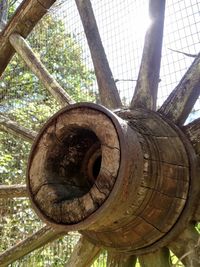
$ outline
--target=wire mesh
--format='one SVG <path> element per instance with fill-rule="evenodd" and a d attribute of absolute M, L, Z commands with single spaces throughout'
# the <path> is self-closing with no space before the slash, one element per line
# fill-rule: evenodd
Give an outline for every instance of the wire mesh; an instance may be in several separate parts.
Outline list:
<path fill-rule="evenodd" d="M 63 87 L 78 101 L 87 101 L 98 102 L 98 92 L 92 63 L 87 43 L 76 6 L 73 0 L 64 1 L 59 0 L 36 27 L 28 38 L 31 45 L 47 68 Z M 92 4 L 110 66 L 124 105 L 128 105 L 132 97 L 139 69 L 145 32 L 148 25 L 148 1 L 142 0 L 116 0 L 111 1 L 93 0 Z M 200 25 L 200 5 L 198 0 L 167 0 L 160 79 L 158 94 L 158 105 L 159 107 L 177 84 L 194 59 L 194 57 L 184 55 L 182 52 L 194 55 L 198 54 L 200 49 L 200 33 L 198 29 Z M 27 127 L 37 131 L 48 118 L 59 109 L 59 105 L 55 102 L 38 80 L 16 55 L 7 68 L 0 82 L 0 95 L 1 99 L 0 112 Z M 39 228 L 42 224 L 32 212 L 27 199 L 15 199 L 13 200 L 0 200 L 0 233 L 3 238 L 1 247 L 2 251 Z M 0 184 L 24 183 L 26 166 L 30 145 L 6 133 L 2 132 L 0 136 L 0 169 L 1 177 Z M 17 262 L 10 266 L 63 266 L 78 238 L 76 233 L 70 236 L 46 246 L 43 250 L 39 250 Z M 200 116 L 200 101 L 198 100 L 190 116 L 189 121 Z M 104 252 L 93 265 L 101 267 L 106 266 L 106 255 Z M 21 1 L 10 1 L 10 17 Z"/>

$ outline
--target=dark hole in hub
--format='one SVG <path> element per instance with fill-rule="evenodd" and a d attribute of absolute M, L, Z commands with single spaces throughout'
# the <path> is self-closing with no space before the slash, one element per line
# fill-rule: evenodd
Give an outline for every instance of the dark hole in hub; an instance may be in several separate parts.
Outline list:
<path fill-rule="evenodd" d="M 101 166 L 102 156 L 98 156 L 94 162 L 93 167 L 92 173 L 95 180 L 98 176 L 100 171 Z"/>
<path fill-rule="evenodd" d="M 45 166 L 46 177 L 47 183 L 53 189 L 56 196 L 56 202 L 68 200 L 72 200 L 80 197 L 88 193 L 94 184 L 97 177 L 100 171 L 101 163 L 101 154 L 100 141 L 94 132 L 89 129 L 80 127 L 71 127 L 66 129 L 63 134 L 63 138 L 59 140 L 59 143 L 56 139 L 52 146 L 49 146 L 47 160 Z"/>

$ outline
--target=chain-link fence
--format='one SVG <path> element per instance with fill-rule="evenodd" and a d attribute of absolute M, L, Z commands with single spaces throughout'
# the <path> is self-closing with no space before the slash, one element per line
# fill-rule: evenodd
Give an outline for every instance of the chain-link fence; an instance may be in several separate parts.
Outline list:
<path fill-rule="evenodd" d="M 77 9 L 74 0 L 60 1 L 53 6 L 49 12 L 38 24 L 28 38 L 30 44 L 47 68 L 69 94 L 77 101 L 99 102 L 97 86 L 89 50 Z M 132 97 L 137 78 L 142 53 L 145 31 L 148 26 L 148 1 L 142 0 L 116 0 L 109 1 L 93 0 L 92 4 L 104 46 L 117 87 L 124 104 L 128 105 Z M 200 50 L 200 4 L 198 0 L 167 0 L 165 22 L 159 89 L 158 94 L 158 107 L 162 103 L 178 83 Z M 46 120 L 60 108 L 52 97 L 48 94 L 36 77 L 30 72 L 18 56 L 14 56 L 0 81 L 0 95 L 1 99 L 0 112 L 16 121 L 22 125 L 37 131 Z M 9 200 L 0 200 L 0 223 L 1 245 L 0 250 L 2 251 L 38 229 L 42 224 L 33 213 L 27 199 L 13 199 Z M 19 138 L 15 138 L 8 133 L 0 132 L 0 171 L 1 175 L 0 184 L 25 184 L 25 171 L 30 145 Z M 11 266 L 63 266 L 69 256 L 74 245 L 78 238 L 75 232 L 64 238 L 54 242 L 41 250 L 34 252 L 20 261 L 16 262 Z M 198 100 L 190 116 L 189 121 L 200 116 L 200 101 Z M 9 1 L 10 7 L 8 18 L 12 15 L 21 1 Z M 95 262 L 94 266 L 105 266 L 106 254 L 101 254 L 100 259 Z"/>

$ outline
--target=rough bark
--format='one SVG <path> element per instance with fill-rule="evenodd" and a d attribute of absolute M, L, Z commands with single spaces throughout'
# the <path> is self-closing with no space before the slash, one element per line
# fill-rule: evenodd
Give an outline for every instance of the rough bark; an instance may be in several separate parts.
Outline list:
<path fill-rule="evenodd" d="M 198 54 L 198 55 L 195 59 L 192 64 L 176 87 L 168 97 L 161 107 L 158 111 L 169 119 L 175 123 L 182 126 L 190 113 L 200 93 L 200 54 Z"/>
<path fill-rule="evenodd" d="M 98 84 L 100 97 L 101 99 L 101 103 L 107 107 L 112 108 L 117 108 L 121 106 L 121 102 L 117 88 L 108 62 L 103 46 L 99 33 L 97 24 L 95 18 L 90 0 L 76 0 L 76 2 L 82 22 L 87 39 L 91 54 L 94 66 L 96 76 Z"/>
<path fill-rule="evenodd" d="M 0 77 L 11 59 L 14 53 L 14 50 L 12 46 L 9 41 L 9 37 L 11 34 L 16 32 L 25 38 L 27 37 L 37 23 L 45 14 L 51 6 L 55 1 L 56 0 L 24 0 L 17 10 L 12 18 L 0 34 Z"/>
<path fill-rule="evenodd" d="M 18 137 L 20 137 L 24 139 L 25 141 L 32 142 L 35 138 L 37 134 L 35 131 L 28 129 L 22 126 L 17 124 L 16 122 L 11 120 L 7 117 L 6 117 L 2 114 L 0 114 L 0 129 L 4 131 L 12 134 Z"/>
<path fill-rule="evenodd" d="M 169 249 L 165 248 L 162 248 L 152 253 L 146 254 L 139 256 L 139 260 L 141 267 L 169 267 L 173 265 L 171 265 Z"/>
<path fill-rule="evenodd" d="M 82 236 L 74 248 L 74 249 L 70 258 L 65 266 L 66 267 L 87 267 L 91 266 L 95 259 L 97 258 L 101 251 L 101 248 L 97 246 L 94 245 L 88 241 L 87 240 L 87 239 Z"/>
<path fill-rule="evenodd" d="M 131 267 L 135 266 L 136 262 L 137 259 L 135 255 L 128 255 L 124 253 L 114 252 L 108 251 L 107 262 L 107 267 Z"/>
<path fill-rule="evenodd" d="M 18 34 L 14 33 L 9 37 L 10 42 L 17 52 L 25 62 L 32 72 L 36 75 L 46 88 L 63 107 L 67 105 L 68 104 L 73 104 L 74 102 L 70 97 L 65 91 L 51 75 L 35 54 L 29 45 L 23 37 Z"/>
<path fill-rule="evenodd" d="M 67 233 L 57 231 L 48 226 L 45 226 L 38 231 L 24 240 L 18 243 L 1 254 L 0 255 L 0 267 L 6 267 L 7 265 L 12 263 L 20 258 L 37 249 Z"/>
<path fill-rule="evenodd" d="M 149 28 L 146 33 L 144 46 L 143 51 L 142 59 L 136 86 L 133 98 L 131 102 L 131 107 L 133 108 L 137 107 L 150 109 L 155 110 L 156 108 L 157 92 L 159 80 L 160 67 L 161 57 L 162 44 L 163 34 L 164 21 L 165 5 L 165 0 L 149 0 L 149 11 L 151 20 L 151 24 Z"/>
<path fill-rule="evenodd" d="M 26 185 L 0 185 L 0 198 L 10 198 L 23 197 L 27 197 L 28 195 L 26 187 Z"/>
<path fill-rule="evenodd" d="M 190 266 L 199 267 L 200 265 L 200 236 L 196 229 L 195 229 L 193 225 L 189 225 L 187 229 L 186 229 L 178 236 L 169 245 L 170 250 L 174 253 L 185 266 Z"/>

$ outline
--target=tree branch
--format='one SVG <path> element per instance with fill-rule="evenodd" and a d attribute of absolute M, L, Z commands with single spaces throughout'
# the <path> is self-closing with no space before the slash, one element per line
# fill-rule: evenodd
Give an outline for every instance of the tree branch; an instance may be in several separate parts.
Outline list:
<path fill-rule="evenodd" d="M 200 92 L 200 54 L 198 54 L 198 55 L 193 62 L 177 86 L 168 97 L 161 107 L 158 111 L 165 116 L 171 120 L 175 123 L 182 126 L 190 113 L 195 103 L 199 96 Z"/>
<path fill-rule="evenodd" d="M 181 51 L 168 48 L 170 51 L 182 54 L 186 56 L 195 58 L 199 55 L 197 54 L 192 54 L 186 53 Z"/>
<path fill-rule="evenodd" d="M 98 84 L 101 101 L 101 103 L 107 107 L 112 108 L 117 108 L 122 105 L 118 91 L 106 56 L 100 36 L 95 18 L 90 0 L 76 0 L 76 4 L 80 15 L 89 46 L 93 62 L 96 76 Z"/>
<path fill-rule="evenodd" d="M 4 131 L 12 134 L 18 137 L 20 137 L 29 142 L 32 142 L 35 138 L 37 134 L 36 132 L 19 125 L 14 121 L 10 120 L 7 116 L 6 118 L 3 114 L 0 114 L 0 129 Z"/>
<path fill-rule="evenodd" d="M 45 226 L 38 231 L 24 240 L 19 242 L 19 243 L 12 247 L 7 250 L 1 254 L 0 255 L 0 267 L 6 267 L 7 265 L 12 263 L 22 257 L 35 250 L 60 237 L 66 233 L 61 232 L 54 230 L 48 226 Z"/>
<path fill-rule="evenodd" d="M 158 88 L 160 68 L 161 56 L 162 45 L 163 33 L 164 22 L 165 6 L 165 0 L 149 0 L 149 11 L 152 22 L 149 28 L 146 33 L 144 46 L 143 51 L 142 59 L 134 95 L 131 102 L 131 108 L 139 107 L 154 110 L 156 109 L 157 92 Z"/>

